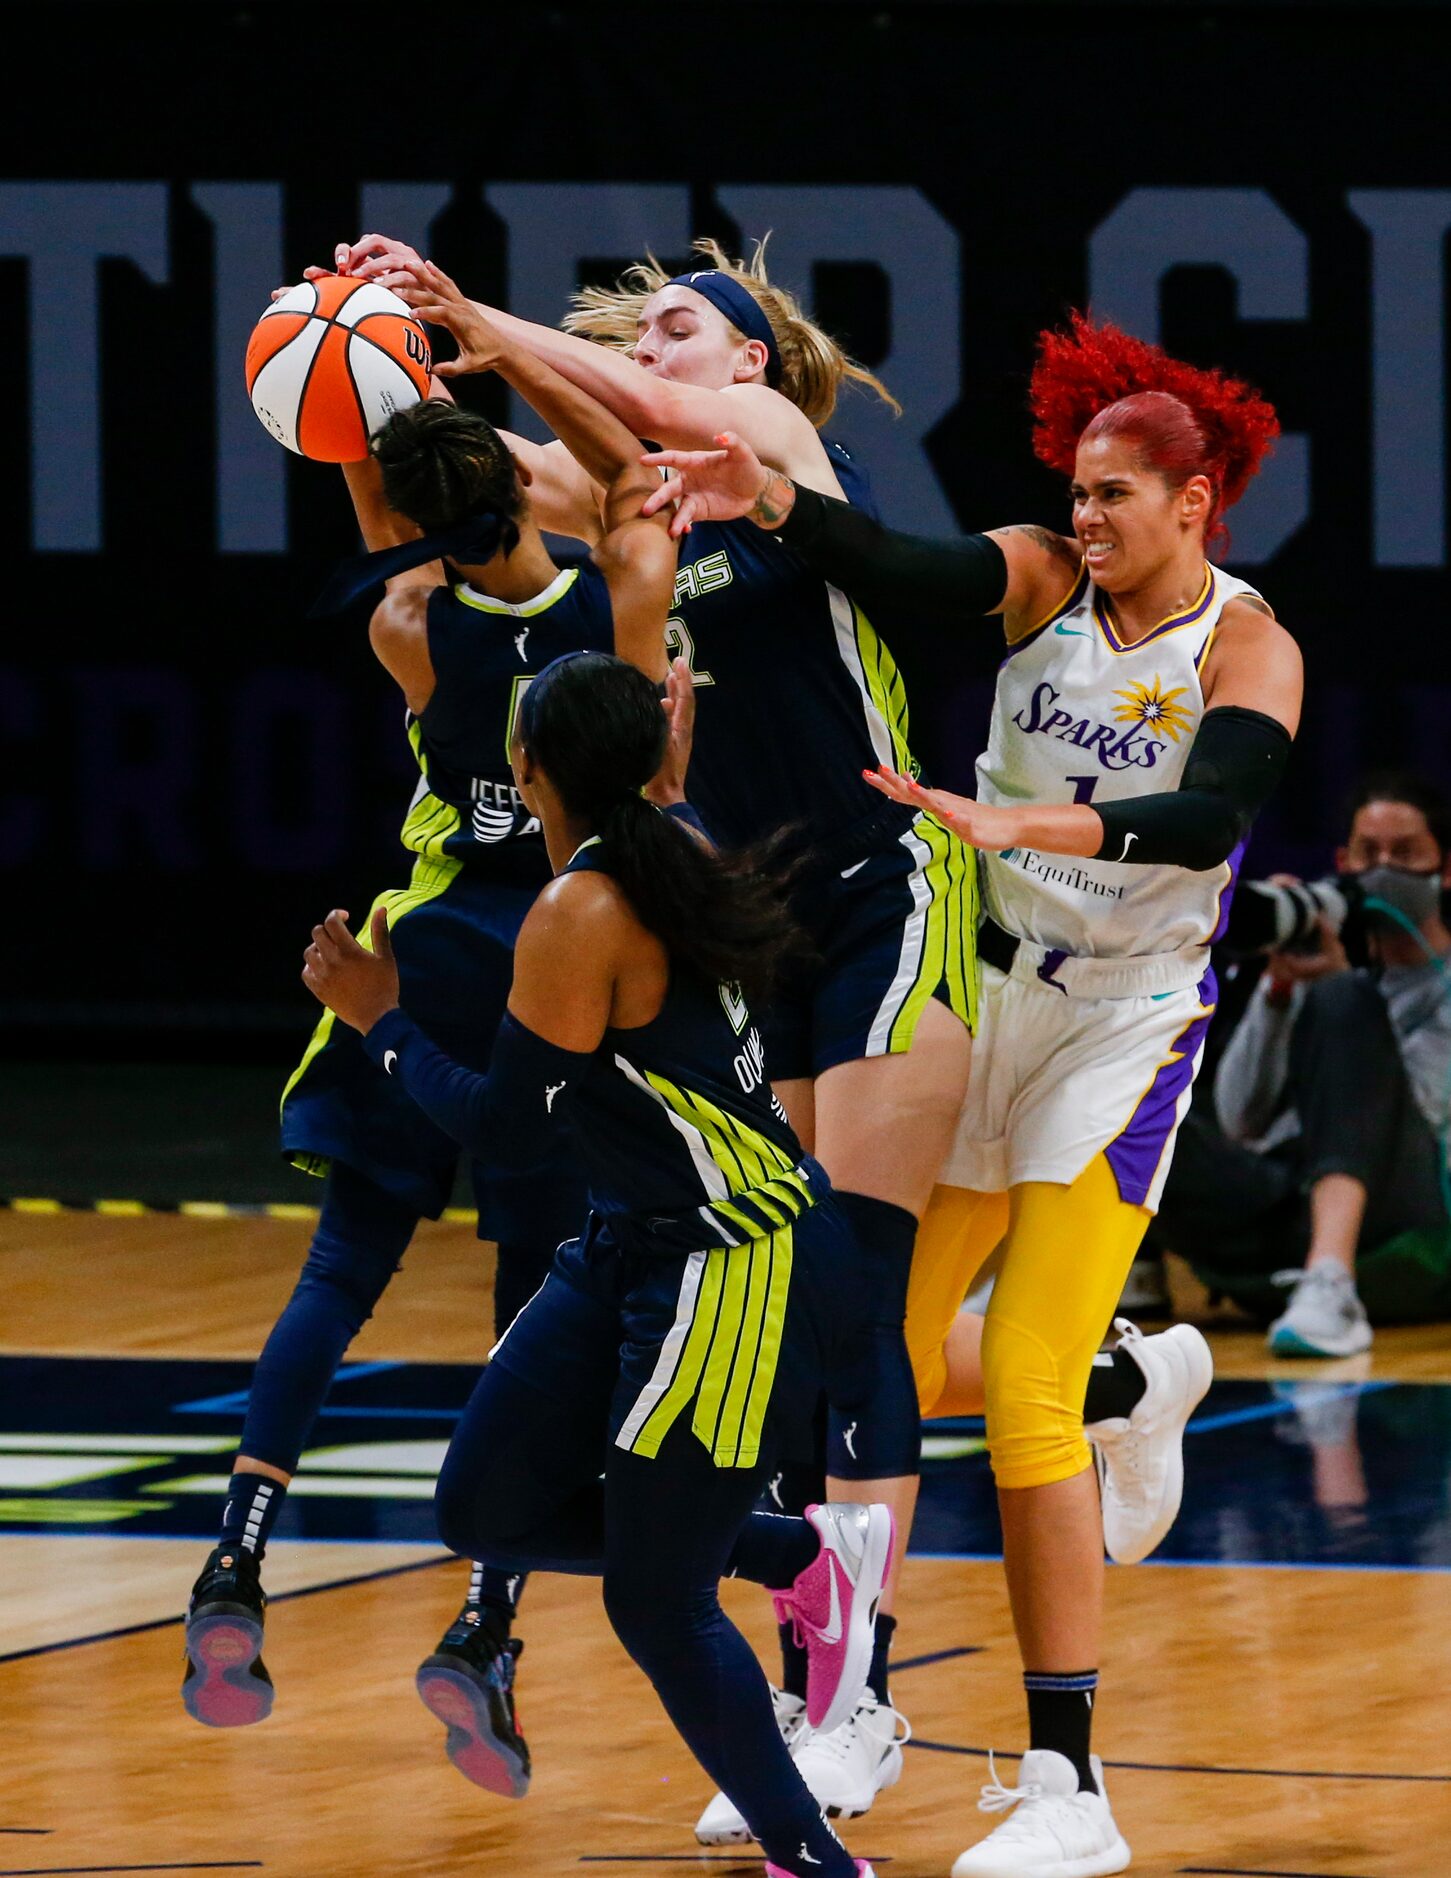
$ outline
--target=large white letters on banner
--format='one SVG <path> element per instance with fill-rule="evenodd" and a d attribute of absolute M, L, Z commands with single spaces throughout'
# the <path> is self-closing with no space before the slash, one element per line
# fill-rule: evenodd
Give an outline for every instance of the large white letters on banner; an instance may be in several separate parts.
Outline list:
<path fill-rule="evenodd" d="M 1242 318 L 1258 320 L 1305 320 L 1308 315 L 1308 243 L 1304 234 L 1263 190 L 1159 187 L 1133 189 L 1092 233 L 1089 242 L 1089 290 L 1092 310 L 1142 337 L 1157 341 L 1160 334 L 1160 287 L 1165 275 L 1177 265 L 1219 265 L 1235 279 Z M 1268 561 L 1310 515 L 1309 442 L 1303 435 L 1284 434 L 1232 518 L 1234 562 L 1251 565 Z"/>

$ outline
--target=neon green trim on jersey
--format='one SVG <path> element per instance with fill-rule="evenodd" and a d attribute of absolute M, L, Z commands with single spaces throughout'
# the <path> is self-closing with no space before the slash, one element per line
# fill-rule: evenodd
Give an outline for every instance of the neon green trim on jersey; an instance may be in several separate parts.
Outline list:
<path fill-rule="evenodd" d="M 853 605 L 855 639 L 870 699 L 886 726 L 893 748 L 893 765 L 900 774 L 915 777 L 920 771 L 909 747 L 909 708 L 904 681 L 892 655 L 860 608 Z"/>
<path fill-rule="evenodd" d="M 645 1458 L 656 1457 L 667 1434 L 693 1401 L 691 1428 L 720 1468 L 743 1468 L 756 1466 L 779 1361 L 794 1251 L 791 1227 L 736 1246 L 707 1252 L 686 1341 L 666 1391 L 627 1447 Z"/>
<path fill-rule="evenodd" d="M 885 1053 L 896 1054 L 910 1050 L 922 1011 L 941 985 L 946 987 L 948 1007 L 974 1032 L 979 1005 L 979 972 L 977 958 L 978 884 L 976 856 L 958 837 L 924 814 L 914 820 L 912 833 L 928 847 L 929 857 L 921 876 L 927 890 L 922 947 L 914 980 L 890 1029 Z"/>
<path fill-rule="evenodd" d="M 400 834 L 400 839 L 405 848 L 426 859 L 437 862 L 452 861 L 445 851 L 444 844 L 461 827 L 461 814 L 455 806 L 445 803 L 426 789 L 412 803 Z M 425 785 L 428 781 L 428 768 L 421 740 L 421 728 L 415 718 L 408 725 L 408 736 Z"/>
<path fill-rule="evenodd" d="M 461 583 L 452 589 L 455 598 L 469 607 L 489 614 L 514 618 L 532 618 L 548 610 L 568 593 L 579 577 L 579 567 L 572 567 L 560 571 L 554 580 L 539 594 L 529 601 L 521 604 L 508 603 L 483 594 Z"/>
<path fill-rule="evenodd" d="M 462 861 L 446 855 L 436 859 L 420 856 L 414 865 L 408 888 L 385 891 L 377 897 L 356 937 L 365 950 L 372 951 L 372 915 L 380 906 L 387 909 L 390 928 L 410 913 L 442 895 L 462 871 Z M 285 1085 L 279 1107 L 283 1107 L 330 1040 L 336 1016 L 329 1008 L 323 1013 L 299 1063 Z M 310 1176 L 325 1177 L 330 1164 L 326 1157 L 300 1150 L 290 1155 L 291 1164 Z"/>

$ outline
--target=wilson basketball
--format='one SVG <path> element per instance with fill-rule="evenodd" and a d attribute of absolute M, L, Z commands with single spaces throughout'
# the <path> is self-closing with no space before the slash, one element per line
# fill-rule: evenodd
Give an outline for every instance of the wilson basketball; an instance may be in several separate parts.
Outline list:
<path fill-rule="evenodd" d="M 369 437 L 395 412 L 425 397 L 432 360 L 425 333 L 401 298 L 375 284 L 330 276 L 294 287 L 269 307 L 253 330 L 246 353 L 246 385 L 259 421 L 287 448 L 309 459 L 336 463 L 365 459 Z"/>

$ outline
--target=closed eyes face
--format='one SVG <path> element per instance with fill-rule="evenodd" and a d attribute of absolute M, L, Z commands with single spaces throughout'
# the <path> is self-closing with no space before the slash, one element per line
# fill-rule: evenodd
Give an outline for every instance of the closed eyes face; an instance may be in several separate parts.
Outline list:
<path fill-rule="evenodd" d="M 743 340 L 718 309 L 698 293 L 681 284 L 660 289 L 646 303 L 639 322 L 634 358 L 647 370 L 658 377 L 718 390 L 764 375 L 765 347 L 757 341 Z"/>

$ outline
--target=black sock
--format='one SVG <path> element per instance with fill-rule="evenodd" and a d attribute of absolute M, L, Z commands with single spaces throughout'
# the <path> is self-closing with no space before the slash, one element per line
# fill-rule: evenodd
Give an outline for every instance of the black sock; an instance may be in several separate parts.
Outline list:
<path fill-rule="evenodd" d="M 796 1642 L 793 1622 L 777 1625 L 782 1659 L 781 1689 L 804 1702 L 807 1693 L 808 1653 L 804 1646 Z"/>
<path fill-rule="evenodd" d="M 255 1473 L 233 1473 L 230 1481 L 219 1534 L 219 1545 L 235 1547 L 253 1554 L 260 1563 L 264 1554 L 267 1541 L 288 1489 L 282 1483 Z"/>
<path fill-rule="evenodd" d="M 1131 1355 L 1120 1347 L 1109 1353 L 1101 1352 L 1095 1357 L 1088 1381 L 1084 1409 L 1084 1421 L 1089 1424 L 1111 1418 L 1127 1418 L 1146 1392 L 1147 1380 L 1143 1370 Z"/>
<path fill-rule="evenodd" d="M 502 1610 L 511 1617 L 516 1613 L 528 1575 L 521 1572 L 510 1572 L 475 1561 L 472 1567 L 467 1601 L 471 1604 L 489 1606 Z"/>
<path fill-rule="evenodd" d="M 867 1680 L 868 1687 L 879 1702 L 884 1706 L 889 1704 L 889 1654 L 896 1626 L 895 1616 L 879 1612 L 875 1620 L 873 1648 Z"/>
<path fill-rule="evenodd" d="M 1024 1672 L 1024 1684 L 1027 1695 L 1031 1748 L 1055 1751 L 1071 1761 L 1077 1773 L 1080 1791 L 1098 1792 L 1089 1757 L 1093 1708 L 1098 1682 L 1097 1669 L 1064 1674 Z"/>
<path fill-rule="evenodd" d="M 481 1625 L 499 1649 L 510 1639 L 527 1574 L 510 1572 L 475 1561 L 472 1566 L 467 1605 L 479 1611 Z"/>

